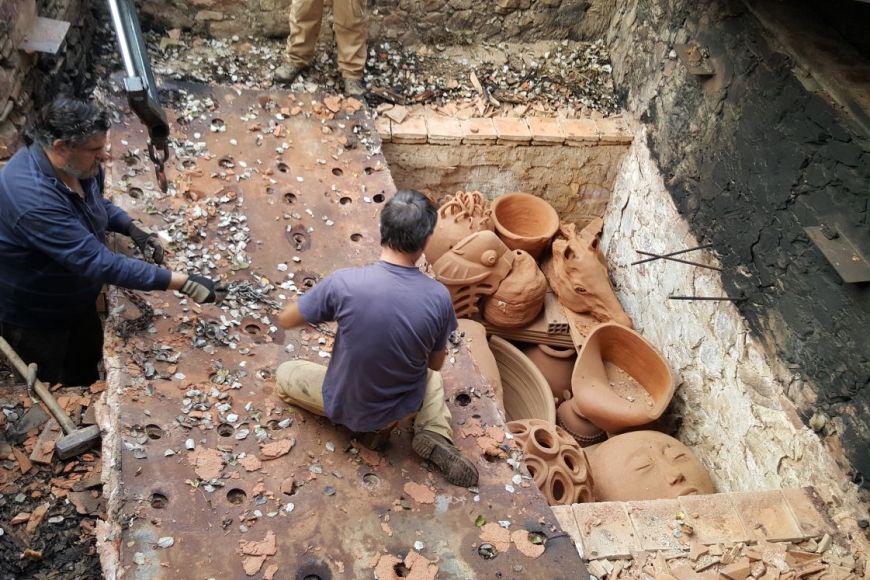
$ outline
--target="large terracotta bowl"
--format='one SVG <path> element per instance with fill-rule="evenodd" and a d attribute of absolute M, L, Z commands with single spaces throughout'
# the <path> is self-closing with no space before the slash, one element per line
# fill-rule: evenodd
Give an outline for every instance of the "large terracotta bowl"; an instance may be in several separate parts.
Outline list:
<path fill-rule="evenodd" d="M 577 413 L 611 434 L 621 433 L 652 422 L 659 418 L 668 406 L 674 394 L 674 384 L 672 374 L 667 362 L 650 343 L 633 330 L 616 323 L 604 323 L 593 328 L 582 347 L 572 374 L 573 407 Z M 652 406 L 648 406 L 642 397 L 631 401 L 619 396 L 611 387 L 605 364 L 608 362 L 623 370 L 647 392 L 652 400 Z"/>
<path fill-rule="evenodd" d="M 559 227 L 559 218 L 554 208 L 547 201 L 529 194 L 516 192 L 502 195 L 494 200 L 491 205 L 493 219 L 496 231 L 500 237 L 509 248 L 523 250 L 537 259 L 555 235 Z"/>
<path fill-rule="evenodd" d="M 507 422 L 525 419 L 539 419 L 555 425 L 556 418 L 556 408 L 548 383 L 536 366 L 516 347 L 500 337 L 492 336 L 489 344 L 497 364 L 502 384 L 504 408 Z"/>

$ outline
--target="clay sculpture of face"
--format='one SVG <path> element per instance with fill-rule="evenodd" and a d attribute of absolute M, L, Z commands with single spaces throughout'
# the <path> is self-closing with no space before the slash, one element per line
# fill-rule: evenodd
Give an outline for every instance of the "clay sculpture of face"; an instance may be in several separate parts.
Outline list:
<path fill-rule="evenodd" d="M 533 321 L 543 308 L 545 296 L 548 288 L 545 277 L 530 254 L 522 250 L 513 250 L 515 255 L 511 271 L 498 287 L 495 293 L 484 301 L 483 316 L 488 323 L 505 328 L 514 328 L 521 327 Z"/>
<path fill-rule="evenodd" d="M 427 243 L 424 252 L 429 263 L 433 264 L 457 243 L 474 232 L 485 230 L 493 230 L 494 226 L 488 200 L 479 192 L 458 192 L 448 198 L 438 211 L 438 218 L 434 232 Z"/>
<path fill-rule="evenodd" d="M 485 230 L 467 236 L 441 257 L 433 266 L 436 279 L 448 287 L 457 317 L 461 318 L 471 316 L 479 311 L 478 304 L 482 296 L 493 294 L 501 282 L 508 274 L 511 269 L 515 254 L 491 231 Z"/>
<path fill-rule="evenodd" d="M 563 224 L 560 229 L 560 234 L 552 244 L 552 257 L 544 264 L 544 271 L 551 286 L 559 298 L 560 303 L 575 312 L 582 314 L 587 313 L 602 322 L 613 321 L 628 327 L 633 326 L 618 300 L 610 283 L 605 258 L 600 248 L 600 237 L 604 221 L 595 217 L 578 235 L 574 224 Z"/>
<path fill-rule="evenodd" d="M 675 439 L 657 431 L 636 431 L 612 437 L 587 454 L 595 483 L 595 501 L 624 501 L 666 499 L 686 495 L 715 493 L 715 488 L 707 471 L 687 446 Z"/>

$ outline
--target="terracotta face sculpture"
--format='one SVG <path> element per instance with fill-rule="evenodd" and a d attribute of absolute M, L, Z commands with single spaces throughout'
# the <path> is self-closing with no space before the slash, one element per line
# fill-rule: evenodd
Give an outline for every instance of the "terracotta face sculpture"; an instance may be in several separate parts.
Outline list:
<path fill-rule="evenodd" d="M 538 267 L 536 261 L 526 251 L 516 250 L 511 271 L 498 287 L 495 293 L 484 301 L 483 316 L 486 321 L 496 326 L 507 328 L 515 328 L 523 326 L 531 322 L 537 317 L 544 305 L 544 298 L 548 288 L 545 277 Z"/>
<path fill-rule="evenodd" d="M 479 311 L 479 301 L 482 296 L 493 294 L 501 282 L 508 274 L 511 269 L 515 254 L 509 250 L 493 232 L 486 230 L 468 236 L 462 240 L 440 258 L 433 266 L 435 277 L 448 288 L 457 317 L 462 318 L 471 316 Z"/>
<path fill-rule="evenodd" d="M 610 283 L 605 258 L 600 248 L 600 239 L 603 223 L 600 218 L 595 218 L 578 235 L 574 224 L 562 224 L 559 234 L 552 244 L 552 256 L 544 265 L 544 272 L 552 288 L 559 298 L 560 303 L 575 312 L 582 314 L 587 313 L 602 322 L 613 321 L 628 327 L 633 326 L 618 300 Z"/>
<path fill-rule="evenodd" d="M 685 495 L 715 493 L 715 488 L 707 471 L 689 448 L 674 438 L 655 431 L 637 431 L 612 437 L 590 452 L 588 456 L 595 482 L 595 497 L 597 501 L 624 501 L 674 498 Z"/>
<path fill-rule="evenodd" d="M 488 200 L 481 193 L 476 192 L 458 192 L 447 200 L 438 210 L 438 219 L 435 229 L 424 250 L 426 257 L 430 264 L 434 263 L 457 243 L 472 233 L 484 230 L 492 231 L 494 227 Z"/>

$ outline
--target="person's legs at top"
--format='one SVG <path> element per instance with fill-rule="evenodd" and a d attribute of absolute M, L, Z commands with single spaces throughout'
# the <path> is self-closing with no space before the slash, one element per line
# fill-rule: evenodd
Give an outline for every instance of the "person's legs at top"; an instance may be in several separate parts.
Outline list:
<path fill-rule="evenodd" d="M 365 90 L 362 80 L 366 60 L 368 27 L 367 8 L 367 0 L 334 0 L 334 31 L 336 40 L 339 68 L 344 81 L 344 91 L 347 96 L 358 96 L 364 94 Z"/>
<path fill-rule="evenodd" d="M 320 32 L 323 13 L 323 6 L 324 0 L 293 0 L 290 9 L 289 21 L 290 25 L 290 33 L 287 39 L 286 57 L 288 61 L 282 65 L 274 72 L 274 79 L 283 82 L 292 82 L 298 75 L 311 61 L 314 55 L 317 40 Z"/>

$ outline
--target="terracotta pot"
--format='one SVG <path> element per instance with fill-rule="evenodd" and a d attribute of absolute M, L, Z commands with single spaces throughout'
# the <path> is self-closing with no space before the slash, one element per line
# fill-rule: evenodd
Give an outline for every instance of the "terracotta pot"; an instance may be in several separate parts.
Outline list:
<path fill-rule="evenodd" d="M 440 258 L 433 266 L 435 277 L 448 288 L 457 318 L 470 317 L 478 312 L 480 297 L 493 294 L 511 269 L 515 255 L 493 232 L 484 230 L 470 235 L 462 240 Z"/>
<path fill-rule="evenodd" d="M 487 340 L 486 330 L 482 324 L 469 319 L 459 319 L 457 328 L 465 334 L 465 342 L 478 369 L 491 388 L 498 408 L 504 414 L 502 385 L 497 363 Z"/>
<path fill-rule="evenodd" d="M 688 447 L 676 439 L 655 431 L 637 431 L 612 437 L 587 455 L 595 481 L 594 495 L 597 501 L 629 501 L 674 498 L 687 495 L 716 493 L 715 487 L 706 469 Z"/>
<path fill-rule="evenodd" d="M 566 400 L 559 405 L 557 409 L 557 424 L 570 434 L 571 434 L 581 447 L 587 447 L 603 441 L 607 438 L 606 432 L 584 417 L 576 413 L 574 406 L 571 400 Z"/>
<path fill-rule="evenodd" d="M 479 192 L 457 192 L 454 196 L 449 196 L 443 205 L 438 209 L 438 218 L 435 229 L 424 250 L 426 257 L 430 264 L 434 263 L 457 243 L 471 234 L 480 231 L 494 229 L 488 200 Z"/>
<path fill-rule="evenodd" d="M 552 246 L 552 256 L 543 263 L 543 270 L 550 286 L 558 297 L 561 304 L 571 310 L 580 314 L 589 314 L 597 320 L 602 322 L 613 321 L 628 327 L 633 325 L 623 309 L 610 282 L 606 260 L 600 248 L 600 239 L 603 223 L 600 218 L 594 218 L 578 235 L 574 224 L 563 224 Z"/>
<path fill-rule="evenodd" d="M 486 321 L 496 326 L 506 328 L 515 328 L 524 326 L 534 321 L 543 307 L 548 286 L 545 278 L 534 259 L 526 251 L 514 250 L 514 258 L 511 271 L 500 284 L 495 293 L 484 301 L 482 315 Z"/>
<path fill-rule="evenodd" d="M 522 350 L 542 373 L 549 385 L 558 405 L 563 399 L 564 392 L 571 389 L 571 377 L 577 355 L 576 349 L 556 347 L 540 344 Z"/>
<path fill-rule="evenodd" d="M 515 192 L 502 195 L 494 200 L 491 206 L 493 219 L 496 232 L 511 249 L 520 249 L 529 253 L 533 258 L 537 259 L 556 233 L 559 227 L 559 220 L 558 215 L 551 205 L 542 199 L 526 193 Z"/>
<path fill-rule="evenodd" d="M 538 419 L 555 424 L 555 406 L 552 394 L 543 376 L 530 360 L 516 347 L 500 337 L 492 336 L 489 343 L 499 369 L 503 390 L 505 416 L 508 421 L 527 419 Z"/>
<path fill-rule="evenodd" d="M 674 381 L 668 364 L 652 345 L 636 332 L 617 323 L 605 323 L 594 328 L 586 339 L 575 365 L 572 376 L 573 408 L 577 413 L 611 434 L 620 433 L 655 421 L 666 409 L 674 394 Z M 640 396 L 630 400 L 621 396 L 614 390 L 624 380 L 616 378 L 617 368 L 621 370 L 646 392 L 651 400 L 649 405 L 645 396 Z M 608 375 L 607 363 L 614 367 Z"/>
<path fill-rule="evenodd" d="M 593 481 L 591 472 L 584 452 L 568 433 L 557 426 L 537 419 L 508 422 L 508 426 L 517 444 L 524 452 L 524 461 L 530 474 L 550 505 L 567 505 L 591 500 L 593 496 Z"/>

